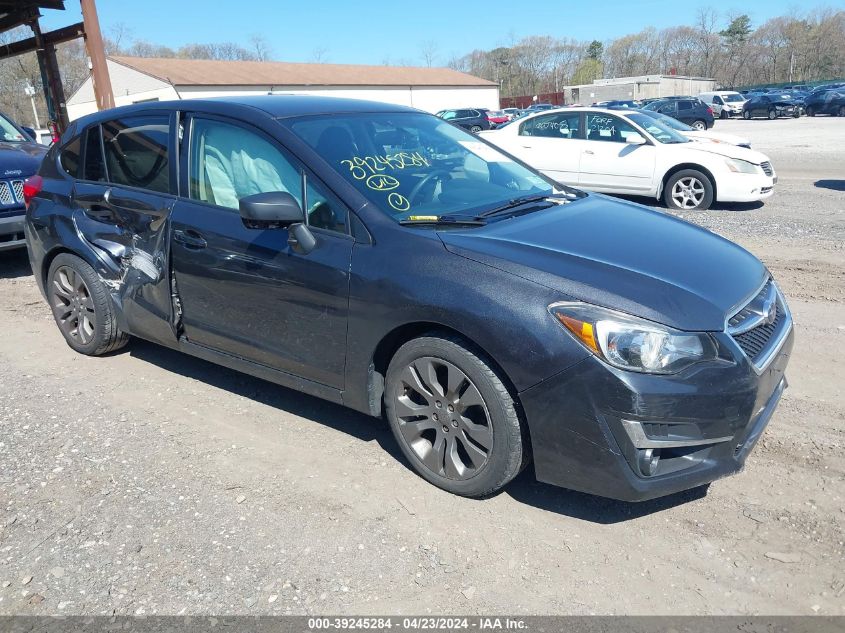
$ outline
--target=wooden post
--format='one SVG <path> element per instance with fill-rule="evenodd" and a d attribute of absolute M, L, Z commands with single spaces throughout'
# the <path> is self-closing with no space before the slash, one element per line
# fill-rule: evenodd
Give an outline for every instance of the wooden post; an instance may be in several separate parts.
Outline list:
<path fill-rule="evenodd" d="M 92 79 L 94 92 L 98 110 L 102 110 L 115 107 L 115 103 L 111 85 L 101 32 L 95 4 L 95 0 L 80 0 L 82 10 L 85 33 L 86 48 L 91 62 Z"/>
<path fill-rule="evenodd" d="M 33 30 L 37 56 L 44 86 L 49 116 L 56 124 L 59 132 L 63 132 L 68 125 L 65 98 L 56 56 L 56 49 L 53 43 L 45 42 L 37 19 L 29 24 Z"/>

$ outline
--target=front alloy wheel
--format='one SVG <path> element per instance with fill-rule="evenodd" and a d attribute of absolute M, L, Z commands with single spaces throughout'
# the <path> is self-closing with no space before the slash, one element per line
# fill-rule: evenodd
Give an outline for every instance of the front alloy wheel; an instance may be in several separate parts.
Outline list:
<path fill-rule="evenodd" d="M 771 109 L 768 113 L 768 117 L 770 120 L 774 120 L 778 118 L 778 114 L 776 110 L 775 109 Z"/>
<path fill-rule="evenodd" d="M 743 110 L 742 115 L 745 120 L 749 120 L 751 118 L 751 114 L 750 110 Z"/>
<path fill-rule="evenodd" d="M 400 391 L 396 395 L 395 411 L 399 422 L 399 429 L 406 443 L 429 470 L 448 479 L 465 480 L 474 476 L 486 466 L 493 443 L 493 430 L 488 411 L 477 387 L 463 371 L 447 361 L 431 357 L 421 357 L 405 367 L 400 376 Z"/>
<path fill-rule="evenodd" d="M 669 208 L 680 210 L 707 210 L 713 202 L 714 194 L 714 188 L 709 178 L 702 172 L 692 169 L 687 169 L 675 173 L 668 179 L 664 191 L 664 201 Z"/>
<path fill-rule="evenodd" d="M 520 472 L 528 461 L 528 445 L 523 439 L 521 422 L 511 392 L 480 351 L 475 351 L 462 340 L 451 335 L 434 332 L 403 344 L 391 360 L 385 380 L 384 403 L 386 417 L 403 453 L 417 473 L 430 482 L 452 493 L 473 497 L 485 496 L 501 488 Z"/>

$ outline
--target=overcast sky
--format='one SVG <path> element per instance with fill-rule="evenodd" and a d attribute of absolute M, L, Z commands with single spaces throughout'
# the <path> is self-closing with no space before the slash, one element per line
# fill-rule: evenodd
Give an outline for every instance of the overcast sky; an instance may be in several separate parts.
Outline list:
<path fill-rule="evenodd" d="M 373 0 L 310 0 L 295 2 L 288 0 L 244 0 L 224 3 L 213 0 L 96 0 L 104 33 L 120 22 L 128 26 L 134 37 L 176 48 L 186 43 L 231 41 L 246 45 L 251 34 L 261 34 L 271 43 L 274 59 L 289 61 L 321 61 L 364 64 L 399 63 L 422 64 L 422 47 L 431 41 L 437 49 L 436 62 L 444 66 L 449 59 L 477 48 L 486 49 L 503 46 L 526 35 L 543 34 L 587 40 L 605 40 L 641 30 L 647 26 L 662 27 L 693 23 L 700 3 L 654 0 L 607 0 L 603 1 L 557 0 L 489 1 L 427 0 L 420 2 Z M 772 17 L 794 12 L 795 3 L 782 0 L 730 0 L 725 3 L 708 3 L 720 7 L 724 15 L 733 10 L 750 14 L 753 27 Z M 78 0 L 65 0 L 67 11 L 45 11 L 45 26 L 52 28 L 82 20 Z"/>

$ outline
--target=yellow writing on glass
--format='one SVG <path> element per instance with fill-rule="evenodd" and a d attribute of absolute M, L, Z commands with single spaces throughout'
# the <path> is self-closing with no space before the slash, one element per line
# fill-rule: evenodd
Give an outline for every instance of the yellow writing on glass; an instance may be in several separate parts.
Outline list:
<path fill-rule="evenodd" d="M 400 186 L 399 180 L 392 176 L 385 174 L 373 174 L 366 179 L 366 185 L 371 189 L 377 191 L 392 191 Z"/>
<path fill-rule="evenodd" d="M 406 211 L 410 209 L 410 203 L 405 197 L 400 194 L 394 192 L 388 195 L 388 203 L 391 207 L 397 211 L 402 212 Z"/>
<path fill-rule="evenodd" d="M 432 163 L 418 152 L 398 152 L 393 154 L 366 156 L 356 156 L 339 162 L 348 167 L 353 178 L 357 180 L 365 180 L 368 176 L 389 170 L 401 170 L 413 167 L 430 167 Z"/>

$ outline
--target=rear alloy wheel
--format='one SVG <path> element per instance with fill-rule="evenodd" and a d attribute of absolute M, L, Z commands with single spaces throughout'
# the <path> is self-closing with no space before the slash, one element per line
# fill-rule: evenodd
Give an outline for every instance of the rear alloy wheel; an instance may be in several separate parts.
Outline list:
<path fill-rule="evenodd" d="M 778 116 L 776 109 L 772 109 L 768 111 L 768 117 L 770 120 L 774 120 L 779 117 Z"/>
<path fill-rule="evenodd" d="M 387 372 L 384 399 L 387 419 L 402 451 L 413 467 L 423 478 L 443 489 L 462 496 L 481 497 L 497 491 L 517 475 L 527 462 L 527 447 L 523 442 L 522 429 L 513 399 L 504 383 L 481 356 L 472 351 L 459 339 L 435 334 L 409 341 L 396 352 Z"/>
<path fill-rule="evenodd" d="M 471 132 L 476 134 L 482 131 L 482 130 L 481 126 L 475 125 L 473 125 L 470 129 Z"/>
<path fill-rule="evenodd" d="M 688 169 L 679 171 L 671 176 L 667 182 L 664 192 L 664 201 L 669 208 L 680 210 L 707 210 L 713 202 L 714 189 L 710 179 L 704 174 L 696 170 Z"/>
<path fill-rule="evenodd" d="M 88 355 L 101 355 L 123 347 L 128 340 L 128 336 L 118 330 L 107 288 L 93 268 L 82 259 L 73 255 L 63 253 L 56 257 L 51 264 L 47 281 L 47 295 L 56 322 L 68 345 L 76 351 Z"/>
<path fill-rule="evenodd" d="M 747 120 L 751 119 L 751 114 L 750 110 L 746 110 L 748 109 L 744 110 L 743 109 L 742 115 L 745 120 Z"/>
<path fill-rule="evenodd" d="M 705 122 L 701 120 L 695 120 L 691 125 L 692 128 L 698 131 L 706 131 L 707 127 Z"/>

